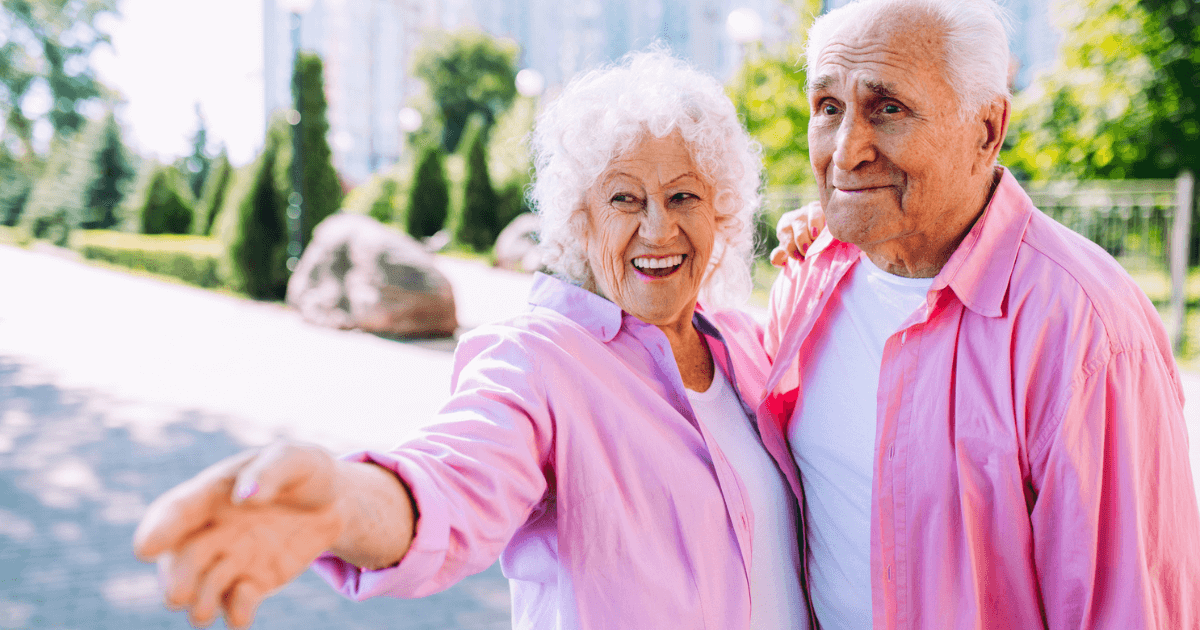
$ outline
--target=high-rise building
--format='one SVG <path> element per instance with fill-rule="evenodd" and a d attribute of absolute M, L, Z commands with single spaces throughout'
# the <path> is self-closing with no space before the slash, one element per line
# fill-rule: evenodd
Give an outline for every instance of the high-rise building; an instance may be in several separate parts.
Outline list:
<path fill-rule="evenodd" d="M 332 145 L 336 167 L 345 179 L 354 184 L 398 159 L 404 143 L 396 114 L 425 88 L 410 73 L 412 54 L 427 33 L 469 26 L 515 40 L 521 46 L 520 66 L 540 71 L 550 89 L 579 72 L 659 41 L 700 69 L 727 79 L 740 62 L 741 48 L 726 35 L 727 15 L 736 8 L 753 8 L 763 20 L 762 41 L 769 42 L 786 39 L 794 21 L 780 0 L 486 0 L 317 0 L 301 20 L 301 47 L 318 52 L 324 60 Z M 290 17 L 277 0 L 264 0 L 264 82 L 266 115 L 291 107 L 290 83 L 292 52 Z"/>

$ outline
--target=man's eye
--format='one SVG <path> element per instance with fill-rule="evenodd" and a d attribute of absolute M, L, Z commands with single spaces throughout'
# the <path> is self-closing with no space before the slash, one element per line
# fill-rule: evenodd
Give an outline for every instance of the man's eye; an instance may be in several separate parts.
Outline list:
<path fill-rule="evenodd" d="M 831 116 L 837 114 L 837 107 L 831 104 L 826 104 L 823 108 L 824 114 Z"/>
<path fill-rule="evenodd" d="M 901 108 L 897 105 L 893 104 L 888 104 L 883 107 L 883 112 L 886 114 L 896 114 L 901 112 Z"/>

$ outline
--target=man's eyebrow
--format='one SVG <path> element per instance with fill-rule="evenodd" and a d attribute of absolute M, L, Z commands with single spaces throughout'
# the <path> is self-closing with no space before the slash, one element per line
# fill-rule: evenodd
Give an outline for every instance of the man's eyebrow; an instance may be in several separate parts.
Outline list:
<path fill-rule="evenodd" d="M 820 75 L 814 79 L 808 84 L 807 89 L 809 93 L 825 90 L 831 86 L 835 81 L 834 77 L 830 75 Z"/>
<path fill-rule="evenodd" d="M 898 93 L 893 85 L 885 82 L 873 80 L 866 80 L 863 85 L 880 98 L 898 98 Z"/>

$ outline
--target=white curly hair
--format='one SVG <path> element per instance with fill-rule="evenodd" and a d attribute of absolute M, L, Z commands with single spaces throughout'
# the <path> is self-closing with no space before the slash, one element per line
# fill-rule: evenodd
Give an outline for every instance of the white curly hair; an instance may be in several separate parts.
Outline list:
<path fill-rule="evenodd" d="M 570 282 L 596 292 L 596 281 L 589 266 L 582 240 L 586 225 L 585 195 L 614 158 L 631 148 L 647 133 L 660 138 L 678 131 L 691 152 L 694 163 L 713 188 L 717 227 L 716 241 L 700 291 L 700 301 L 709 309 L 740 307 L 750 295 L 755 216 L 760 204 L 761 147 L 748 136 L 721 84 L 659 48 L 627 54 L 618 63 L 577 76 L 539 116 L 530 141 L 536 170 L 530 199 L 541 220 L 540 239 L 545 267 Z"/>

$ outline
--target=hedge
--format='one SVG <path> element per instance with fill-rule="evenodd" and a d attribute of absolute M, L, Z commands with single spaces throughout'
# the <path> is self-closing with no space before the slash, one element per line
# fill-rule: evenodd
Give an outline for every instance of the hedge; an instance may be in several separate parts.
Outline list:
<path fill-rule="evenodd" d="M 222 277 L 220 260 L 224 253 L 224 246 L 214 238 L 190 235 L 144 235 L 104 230 L 79 230 L 72 235 L 74 248 L 85 258 L 157 274 L 174 277 L 187 283 L 206 288 L 226 287 L 228 282 Z"/>

